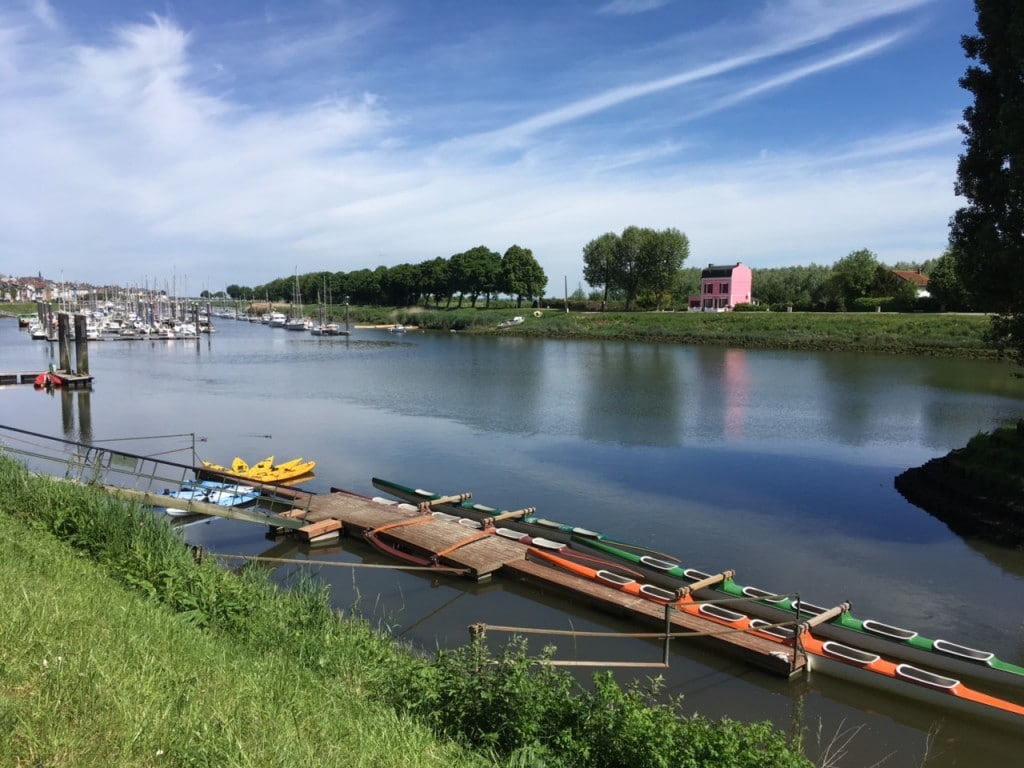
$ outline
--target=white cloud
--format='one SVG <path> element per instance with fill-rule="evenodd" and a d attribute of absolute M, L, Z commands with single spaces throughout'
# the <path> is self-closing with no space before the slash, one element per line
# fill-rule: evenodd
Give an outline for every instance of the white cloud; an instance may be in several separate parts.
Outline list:
<path fill-rule="evenodd" d="M 724 49 L 698 66 L 568 98 L 561 106 L 539 110 L 504 128 L 459 136 L 443 131 L 419 134 L 416 113 L 400 112 L 394 93 L 332 94 L 285 105 L 247 103 L 197 75 L 197 41 L 211 35 L 155 15 L 147 23 L 117 26 L 107 42 L 69 45 L 51 6 L 41 2 L 34 11 L 52 24 L 0 18 L 0 222 L 7 244 L 2 273 L 58 274 L 94 282 L 125 282 L 185 272 L 208 287 L 256 285 L 298 270 L 349 270 L 443 257 L 481 243 L 500 251 L 515 243 L 532 248 L 556 291 L 565 275 L 575 288 L 581 272 L 580 250 L 589 239 L 631 225 L 680 228 L 690 237 L 693 264 L 740 259 L 756 267 L 831 262 L 860 247 L 874 249 L 883 261 L 920 260 L 942 253 L 948 216 L 955 207 L 952 184 L 959 138 L 954 111 L 897 129 L 881 123 L 877 134 L 813 145 L 760 143 L 750 154 L 715 160 L 705 126 L 689 135 L 677 129 L 640 141 L 613 142 L 615 129 L 593 118 L 651 94 L 702 85 L 710 92 L 671 116 L 676 125 L 726 111 L 768 90 L 783 89 L 893 47 L 900 33 L 878 34 L 828 50 L 814 45 L 891 9 L 892 3 L 861 3 L 837 21 L 824 3 L 793 3 L 809 24 L 738 52 Z M 461 109 L 436 91 L 438 111 Z M 324 32 L 347 40 L 342 24 Z M 295 47 L 280 59 L 312 55 Z M 752 27 L 780 21 L 760 16 Z"/>

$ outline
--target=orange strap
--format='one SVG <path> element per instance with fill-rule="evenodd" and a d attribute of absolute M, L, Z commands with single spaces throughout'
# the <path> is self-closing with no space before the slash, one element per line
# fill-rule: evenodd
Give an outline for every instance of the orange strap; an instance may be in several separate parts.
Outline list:
<path fill-rule="evenodd" d="M 431 515 L 425 515 L 384 525 L 369 531 L 369 533 L 373 534 L 395 528 L 418 524 L 433 521 L 435 518 Z"/>
<path fill-rule="evenodd" d="M 475 541 L 493 534 L 495 531 L 494 527 L 488 526 L 482 530 L 475 533 L 463 540 L 451 546 L 436 553 L 436 557 L 440 558 L 450 553 L 455 550 Z"/>

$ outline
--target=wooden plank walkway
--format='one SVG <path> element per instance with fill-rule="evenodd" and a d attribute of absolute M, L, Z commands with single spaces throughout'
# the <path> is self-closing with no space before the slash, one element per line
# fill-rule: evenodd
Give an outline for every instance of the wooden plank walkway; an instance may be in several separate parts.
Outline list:
<path fill-rule="evenodd" d="M 525 559 L 507 564 L 502 572 L 517 579 L 541 584 L 556 590 L 576 600 L 592 604 L 605 612 L 636 620 L 649 625 L 663 628 L 665 624 L 665 607 L 660 604 L 534 561 Z M 788 677 L 803 671 L 806 664 L 805 656 L 784 645 L 752 634 L 732 631 L 726 626 L 680 611 L 672 611 L 670 621 L 673 631 L 696 634 L 704 646 L 710 645 L 781 676 Z"/>
<path fill-rule="evenodd" d="M 433 516 L 410 504 L 386 503 L 353 493 L 337 490 L 328 494 L 315 494 L 303 499 L 305 508 L 283 513 L 290 527 L 301 521 L 302 527 L 291 532 L 312 541 L 343 533 L 365 539 L 371 531 L 404 550 L 434 560 L 438 565 L 465 570 L 466 575 L 477 580 L 487 580 L 495 573 L 545 586 L 614 614 L 633 619 L 646 625 L 665 627 L 665 607 L 659 603 L 639 597 L 527 558 L 528 545 L 494 534 L 484 535 L 480 528 L 462 523 L 448 515 Z M 681 611 L 672 611 L 670 624 L 674 631 L 698 634 L 700 640 L 743 660 L 788 678 L 804 669 L 806 661 L 804 656 L 783 645 L 751 634 L 732 631 L 721 624 Z"/>

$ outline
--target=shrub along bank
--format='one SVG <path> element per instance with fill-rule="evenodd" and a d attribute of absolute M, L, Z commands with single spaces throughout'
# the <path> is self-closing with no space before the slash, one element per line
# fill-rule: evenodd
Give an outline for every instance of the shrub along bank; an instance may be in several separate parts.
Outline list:
<path fill-rule="evenodd" d="M 22 465 L 0 454 L 0 591 L 0 730 L 0 764 L 102 766 L 116 765 L 435 766 L 683 766 L 810 766 L 805 757 L 771 726 L 679 716 L 676 705 L 659 703 L 638 687 L 620 688 L 610 677 L 598 675 L 593 690 L 582 690 L 567 673 L 535 663 L 515 641 L 495 656 L 479 643 L 429 659 L 404 648 L 357 617 L 332 611 L 325 590 L 306 580 L 282 594 L 259 567 L 230 572 L 208 559 L 198 562 L 170 526 L 149 511 L 94 489 L 29 474 Z"/>

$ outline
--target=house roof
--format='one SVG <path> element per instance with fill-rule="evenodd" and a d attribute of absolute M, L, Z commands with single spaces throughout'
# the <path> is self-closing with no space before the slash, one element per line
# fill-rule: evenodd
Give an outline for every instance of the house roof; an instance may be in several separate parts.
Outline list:
<path fill-rule="evenodd" d="M 739 267 L 742 263 L 737 263 L 733 265 L 717 265 L 709 264 L 707 268 L 703 269 L 701 275 L 702 278 L 726 278 L 731 277 L 735 268 Z"/>
<path fill-rule="evenodd" d="M 918 286 L 923 287 L 928 285 L 929 280 L 928 276 L 917 271 L 909 270 L 893 270 L 893 273 L 899 278 L 905 281 L 913 283 Z"/>

